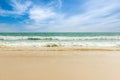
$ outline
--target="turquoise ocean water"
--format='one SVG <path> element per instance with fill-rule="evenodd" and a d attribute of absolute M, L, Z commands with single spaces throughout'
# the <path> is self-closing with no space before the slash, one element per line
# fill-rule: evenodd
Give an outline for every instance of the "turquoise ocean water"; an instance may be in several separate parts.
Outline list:
<path fill-rule="evenodd" d="M 50 47 L 54 46 L 71 47 L 120 47 L 120 33 L 118 32 L 111 33 L 106 32 L 102 32 L 98 33 L 99 32 L 92 33 L 88 32 L 82 33 L 73 32 L 75 33 L 70 32 L 66 33 L 54 33 L 51 32 L 47 33 L 0 33 L 0 46 L 19 46 L 36 47 L 41 47 L 52 46 Z"/>

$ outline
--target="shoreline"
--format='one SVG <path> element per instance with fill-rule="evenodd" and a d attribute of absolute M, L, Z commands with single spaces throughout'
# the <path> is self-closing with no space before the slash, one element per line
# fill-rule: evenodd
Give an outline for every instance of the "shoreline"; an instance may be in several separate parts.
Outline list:
<path fill-rule="evenodd" d="M 12 47 L 0 46 L 0 51 L 120 51 L 120 47 Z"/>
<path fill-rule="evenodd" d="M 113 55 L 118 56 L 116 55 L 120 56 L 120 48 L 118 47 L 103 47 L 105 48 L 101 47 L 95 47 L 97 48 L 93 47 L 44 47 L 40 48 L 36 47 L 38 48 L 32 47 L 1 47 L 0 50 L 0 56 L 50 56 L 48 57 L 55 56 L 79 56 L 83 55 L 86 56 L 90 55 L 88 56 L 99 55 L 97 56 L 102 55 L 108 55 L 108 53 L 111 57 L 111 55 L 115 56 Z"/>

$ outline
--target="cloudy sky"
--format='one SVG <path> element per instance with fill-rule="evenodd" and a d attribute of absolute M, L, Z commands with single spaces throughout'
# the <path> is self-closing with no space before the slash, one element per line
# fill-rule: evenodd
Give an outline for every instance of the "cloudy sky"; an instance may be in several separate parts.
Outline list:
<path fill-rule="evenodd" d="M 98 32 L 96 31 L 109 32 L 107 31 L 113 32 L 120 31 L 120 0 L 0 0 L 0 32 L 23 32 L 27 31 L 34 32 Z"/>

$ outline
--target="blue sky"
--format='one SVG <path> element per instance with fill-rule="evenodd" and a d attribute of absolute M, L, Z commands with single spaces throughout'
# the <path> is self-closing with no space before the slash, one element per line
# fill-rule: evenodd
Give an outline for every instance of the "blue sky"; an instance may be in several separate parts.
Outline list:
<path fill-rule="evenodd" d="M 120 0 L 0 0 L 0 32 L 116 32 L 120 31 Z"/>

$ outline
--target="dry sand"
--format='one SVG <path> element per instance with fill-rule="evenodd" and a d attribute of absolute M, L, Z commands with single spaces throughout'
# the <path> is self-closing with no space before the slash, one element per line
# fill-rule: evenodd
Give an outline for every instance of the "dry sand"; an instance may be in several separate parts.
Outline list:
<path fill-rule="evenodd" d="M 78 49 L 72 48 L 53 48 L 35 49 L 17 48 L 18 49 L 12 48 L 0 48 L 0 80 L 120 80 L 120 53 L 119 48 L 93 48 L 95 49 L 89 48 L 82 48 Z"/>

